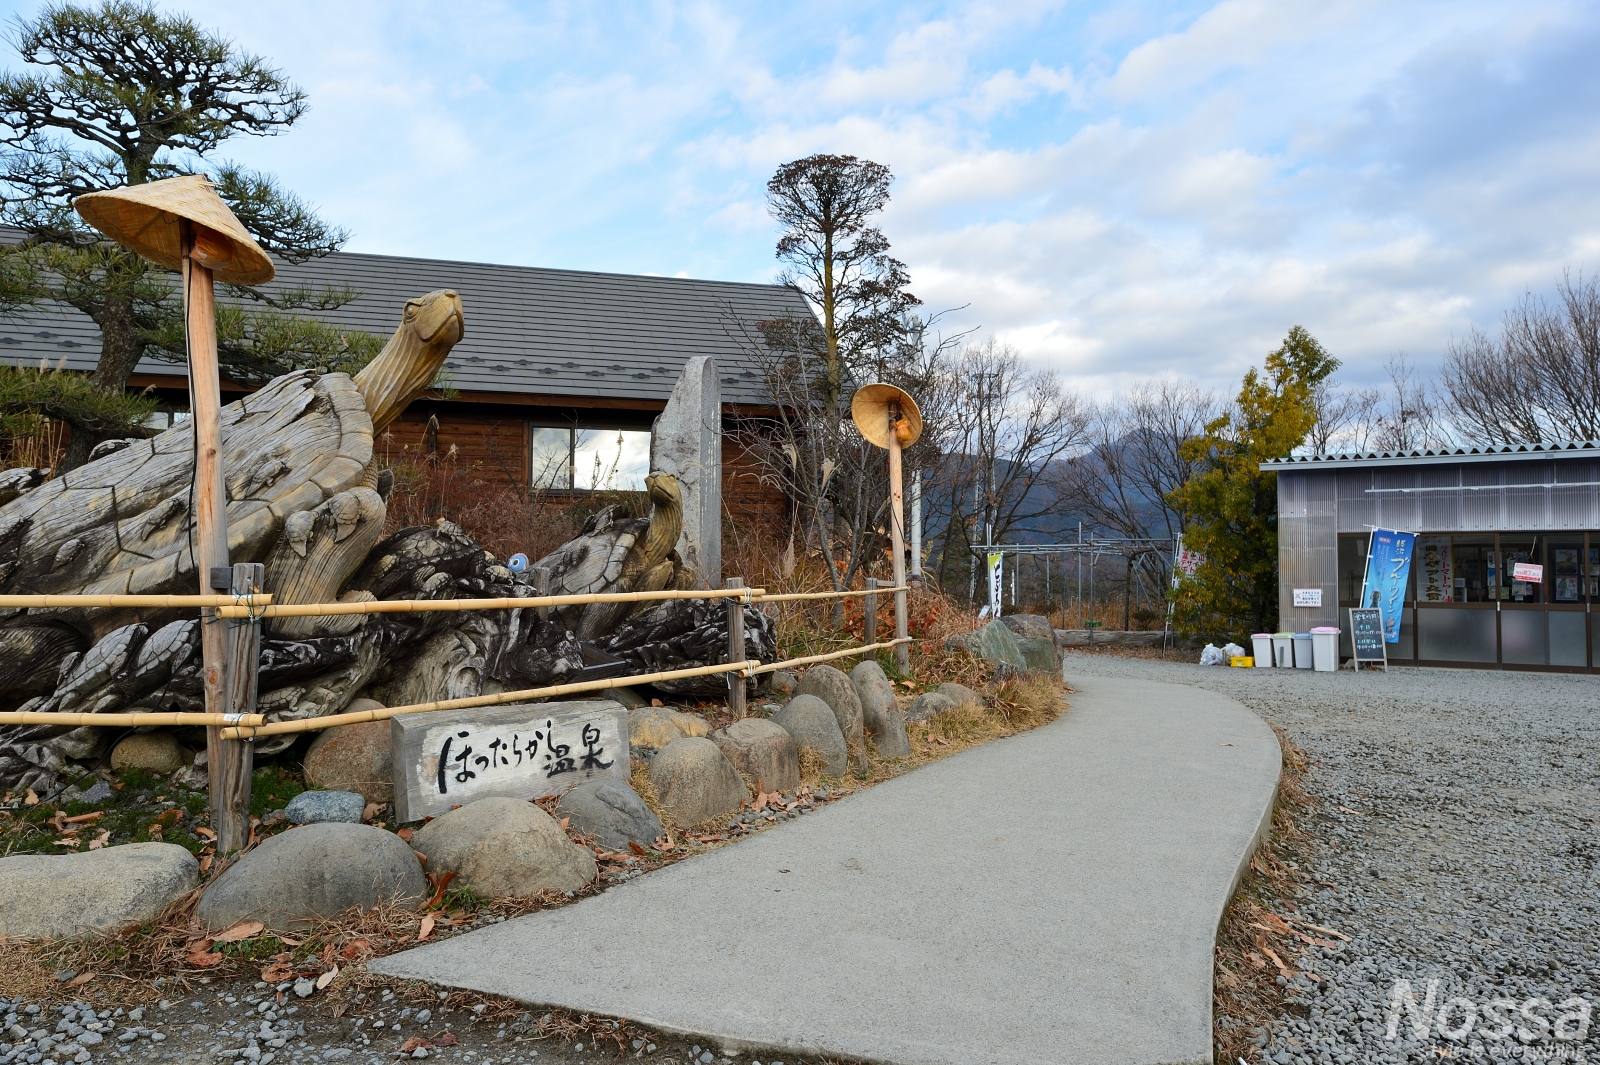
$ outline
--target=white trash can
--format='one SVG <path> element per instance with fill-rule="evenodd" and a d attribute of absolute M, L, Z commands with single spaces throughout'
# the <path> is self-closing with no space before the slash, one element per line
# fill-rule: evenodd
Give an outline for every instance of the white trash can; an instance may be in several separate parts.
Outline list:
<path fill-rule="evenodd" d="M 1296 668 L 1308 670 L 1313 669 L 1313 642 L 1310 633 L 1296 633 L 1293 637 L 1293 643 L 1294 663 Z"/>
<path fill-rule="evenodd" d="M 1279 632 L 1272 635 L 1272 641 L 1274 653 L 1273 659 L 1275 667 L 1282 668 L 1293 668 L 1293 634 L 1289 632 Z"/>
<path fill-rule="evenodd" d="M 1270 668 L 1273 664 L 1273 647 L 1271 634 L 1258 633 L 1252 635 L 1254 662 L 1256 668 Z"/>
<path fill-rule="evenodd" d="M 1310 634 L 1313 646 L 1314 662 L 1314 669 L 1318 671 L 1337 671 L 1339 666 L 1339 640 L 1340 630 L 1336 627 L 1314 627 Z"/>

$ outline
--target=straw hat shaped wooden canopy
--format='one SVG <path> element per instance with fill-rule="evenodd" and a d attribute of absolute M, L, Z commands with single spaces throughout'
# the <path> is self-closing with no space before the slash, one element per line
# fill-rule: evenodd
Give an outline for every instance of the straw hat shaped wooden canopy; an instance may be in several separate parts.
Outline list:
<path fill-rule="evenodd" d="M 181 269 L 183 252 L 180 220 L 186 219 L 195 224 L 196 259 L 212 269 L 217 280 L 238 285 L 258 285 L 271 280 L 276 272 L 270 259 L 225 204 L 204 175 L 191 175 L 78 196 L 73 205 L 86 222 L 107 236 L 147 258 L 172 269 Z"/>
<path fill-rule="evenodd" d="M 863 386 L 855 392 L 851 405 L 852 419 L 864 438 L 877 446 L 888 449 L 889 443 L 888 409 L 891 403 L 897 405 L 900 418 L 906 423 L 909 433 L 901 433 L 900 445 L 909 446 L 921 436 L 922 422 L 919 408 L 910 395 L 895 386 L 884 383 L 872 383 Z"/>

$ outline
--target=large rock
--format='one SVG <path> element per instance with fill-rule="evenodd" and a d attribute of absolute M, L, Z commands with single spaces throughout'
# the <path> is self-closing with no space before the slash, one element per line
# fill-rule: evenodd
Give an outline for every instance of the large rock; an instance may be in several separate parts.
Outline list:
<path fill-rule="evenodd" d="M 316 789 L 358 792 L 368 802 L 387 804 L 393 801 L 391 724 L 386 719 L 338 726 L 321 731 L 306 753 L 303 765 L 307 782 Z M 370 700 L 357 700 L 356 703 L 378 704 Z M 350 709 L 369 709 L 353 703 Z"/>
<path fill-rule="evenodd" d="M 112 751 L 111 764 L 112 770 L 119 773 L 132 769 L 142 770 L 163 776 L 174 772 L 185 764 L 182 748 L 169 732 L 153 732 L 142 734 L 133 734 L 122 739 Z"/>
<path fill-rule="evenodd" d="M 129 926 L 150 922 L 171 904 L 195 888 L 198 881 L 198 862 L 188 850 L 173 844 L 145 842 L 69 854 L 23 855 L 0 858 L 0 937 L 55 939 L 115 933 Z"/>
<path fill-rule="evenodd" d="M 714 742 L 705 738 L 684 738 L 667 745 L 651 760 L 648 775 L 661 805 L 678 827 L 687 828 L 712 818 L 737 810 L 750 796 L 733 765 Z"/>
<path fill-rule="evenodd" d="M 1000 620 L 994 620 L 975 632 L 963 636 L 953 637 L 946 642 L 963 648 L 973 654 L 998 666 L 1010 666 L 1020 670 L 1028 668 L 1012 632 Z"/>
<path fill-rule="evenodd" d="M 710 737 L 734 766 L 748 779 L 769 792 L 791 793 L 798 789 L 801 783 L 798 748 L 794 739 L 782 726 L 770 720 L 745 718 L 711 733 Z"/>
<path fill-rule="evenodd" d="M 957 704 L 949 697 L 939 692 L 924 692 L 914 698 L 905 714 L 905 720 L 912 722 L 921 722 L 954 709 Z"/>
<path fill-rule="evenodd" d="M 977 692 L 969 687 L 955 682 L 944 682 L 936 689 L 937 693 L 950 699 L 957 706 L 970 704 L 982 707 L 984 703 L 982 696 Z"/>
<path fill-rule="evenodd" d="M 1054 631 L 1048 620 L 1044 616 L 1024 614 L 1015 614 L 1002 617 L 1001 622 L 1018 638 L 1030 637 L 1054 640 Z"/>
<path fill-rule="evenodd" d="M 1060 664 L 1054 640 L 1030 636 L 1016 638 L 1016 644 L 1029 670 L 1053 674 L 1057 672 Z"/>
<path fill-rule="evenodd" d="M 898 706 L 893 687 L 879 664 L 871 659 L 858 664 L 851 672 L 850 678 L 855 687 L 862 706 L 864 730 L 875 741 L 878 755 L 888 758 L 901 758 L 911 753 L 905 730 L 905 719 Z"/>
<path fill-rule="evenodd" d="M 577 891 L 597 878 L 597 866 L 592 853 L 572 842 L 551 815 L 528 801 L 502 797 L 483 798 L 439 816 L 414 835 L 411 846 L 427 856 L 427 868 L 436 877 L 453 870 L 457 875 L 452 884 L 469 886 L 482 897 L 528 897 L 548 891 Z"/>
<path fill-rule="evenodd" d="M 313 790 L 301 792 L 293 797 L 286 806 L 285 813 L 290 822 L 297 825 L 324 823 L 341 823 L 356 824 L 361 823 L 367 800 L 358 792 Z"/>
<path fill-rule="evenodd" d="M 679 482 L 682 502 L 682 526 L 676 549 L 684 564 L 698 576 L 700 587 L 721 587 L 722 469 L 722 405 L 718 367 L 711 356 L 694 356 L 686 362 L 667 404 L 652 426 L 650 445 L 650 470 L 673 474 Z"/>
<path fill-rule="evenodd" d="M 688 714 L 669 707 L 644 706 L 628 710 L 630 746 L 648 748 L 663 748 L 680 739 L 706 736 L 710 730 L 709 724 L 698 715 Z"/>
<path fill-rule="evenodd" d="M 817 665 L 810 668 L 801 679 L 797 694 L 817 696 L 830 707 L 834 713 L 841 732 L 850 746 L 862 747 L 864 726 L 862 706 L 854 684 L 844 673 L 828 665 Z"/>
<path fill-rule="evenodd" d="M 364 825 L 326 823 L 301 826 L 269 838 L 216 878 L 200 898 L 197 914 L 205 928 L 223 929 L 245 920 L 260 920 L 274 930 L 287 930 L 295 925 L 335 917 L 353 907 L 365 910 L 384 902 L 413 904 L 430 894 L 422 868 L 411 847 L 390 831 Z"/>
<path fill-rule="evenodd" d="M 565 794 L 558 803 L 558 813 L 571 819 L 571 824 L 581 832 L 592 837 L 609 850 L 626 853 L 630 842 L 649 847 L 665 833 L 661 822 L 634 790 L 620 781 L 607 779 L 585 782 Z"/>
<path fill-rule="evenodd" d="M 798 695 L 775 714 L 770 720 L 784 729 L 794 738 L 797 748 L 814 750 L 818 754 L 823 774 L 830 776 L 841 776 L 848 770 L 849 751 L 832 708 L 820 698 L 808 695 Z"/>

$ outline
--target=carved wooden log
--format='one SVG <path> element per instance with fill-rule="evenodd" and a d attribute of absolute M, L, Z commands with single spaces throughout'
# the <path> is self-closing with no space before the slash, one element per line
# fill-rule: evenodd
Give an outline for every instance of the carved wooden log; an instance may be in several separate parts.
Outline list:
<path fill-rule="evenodd" d="M 345 584 L 364 563 L 381 535 L 386 514 L 385 503 L 374 489 L 362 487 L 340 493 L 311 511 L 301 511 L 288 517 L 281 536 L 268 561 L 266 586 L 272 590 L 275 603 L 295 604 L 374 599 L 367 591 L 344 592 Z M 347 635 L 360 629 L 365 619 L 360 614 L 331 617 L 289 617 L 268 619 L 268 632 L 281 638 Z"/>

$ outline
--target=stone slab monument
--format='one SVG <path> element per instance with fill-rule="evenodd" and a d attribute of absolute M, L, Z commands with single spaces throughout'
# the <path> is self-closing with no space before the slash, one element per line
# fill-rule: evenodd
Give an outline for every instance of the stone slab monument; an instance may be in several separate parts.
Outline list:
<path fill-rule="evenodd" d="M 694 570 L 700 587 L 721 588 L 721 523 L 722 497 L 721 406 L 720 380 L 714 358 L 704 356 L 688 359 L 667 405 L 652 427 L 650 469 L 675 476 L 681 489 L 683 521 L 677 551 L 684 564 Z"/>

